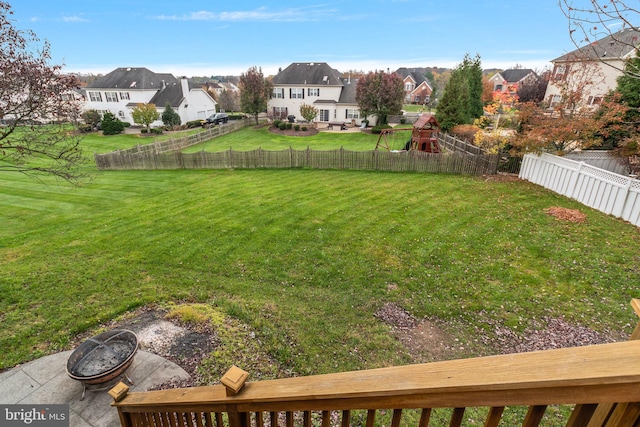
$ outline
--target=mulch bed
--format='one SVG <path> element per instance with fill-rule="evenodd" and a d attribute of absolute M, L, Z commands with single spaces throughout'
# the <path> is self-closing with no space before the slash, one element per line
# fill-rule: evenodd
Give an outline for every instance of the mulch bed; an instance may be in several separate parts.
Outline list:
<path fill-rule="evenodd" d="M 272 125 L 269 129 L 270 132 L 274 134 L 289 136 L 296 136 L 300 137 L 316 135 L 320 131 L 317 129 L 309 126 L 306 131 L 299 130 L 297 131 L 293 129 L 288 129 L 282 130 Z"/>

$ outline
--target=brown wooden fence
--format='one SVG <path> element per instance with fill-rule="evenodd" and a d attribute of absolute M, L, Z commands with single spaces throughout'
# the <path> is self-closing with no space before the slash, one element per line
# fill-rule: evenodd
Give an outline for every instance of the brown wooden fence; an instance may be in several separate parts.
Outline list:
<path fill-rule="evenodd" d="M 236 151 L 231 149 L 223 152 L 208 152 L 184 153 L 177 151 L 160 153 L 153 150 L 137 151 L 129 150 L 95 155 L 97 167 L 102 170 L 197 169 L 256 169 L 301 168 L 324 169 L 392 171 L 399 172 L 425 172 L 482 175 L 496 173 L 498 155 L 472 155 L 460 152 L 449 152 L 441 154 L 426 153 L 417 151 L 399 152 L 392 152 L 376 150 L 366 151 L 354 151 L 343 149 L 324 151 L 310 149 L 298 150 L 291 148 L 278 151 L 258 149 L 249 151 Z"/>

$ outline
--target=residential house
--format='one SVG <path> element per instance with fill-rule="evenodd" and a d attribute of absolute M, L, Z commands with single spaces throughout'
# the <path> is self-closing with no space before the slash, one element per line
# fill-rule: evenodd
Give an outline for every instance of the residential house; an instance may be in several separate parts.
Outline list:
<path fill-rule="evenodd" d="M 433 90 L 424 74 L 424 69 L 408 68 L 400 68 L 394 72 L 403 79 L 405 94 L 405 103 L 412 104 L 423 104 L 429 103 Z"/>
<path fill-rule="evenodd" d="M 550 81 L 545 95 L 545 99 L 551 107 L 561 102 L 563 93 L 572 92 L 580 95 L 580 103 L 575 107 L 594 107 L 601 103 L 606 94 L 617 87 L 617 78 L 623 74 L 625 61 L 635 55 L 636 49 L 640 44 L 640 32 L 630 29 L 623 29 L 552 60 L 553 68 Z"/>
<path fill-rule="evenodd" d="M 151 103 L 155 105 L 161 115 L 167 103 L 179 114 L 182 123 L 195 120 L 201 120 L 216 112 L 216 103 L 212 96 L 199 85 L 189 83 L 186 77 L 177 78 L 170 74 L 155 73 L 145 68 L 119 68 L 87 85 L 84 110 L 96 110 L 103 114 L 108 111 L 112 113 L 119 119 L 134 124 L 131 114 L 133 108 L 140 103 Z M 151 125 L 154 126 L 162 125 L 161 119 Z"/>
<path fill-rule="evenodd" d="M 539 77 L 532 69 L 509 69 L 504 71 L 496 72 L 488 81 L 493 84 L 493 99 L 498 101 L 505 106 L 513 106 L 517 99 L 517 92 L 522 85 L 535 82 Z"/>
<path fill-rule="evenodd" d="M 326 63 L 293 63 L 276 75 L 272 80 L 273 86 L 272 96 L 268 104 L 268 113 L 275 118 L 285 118 L 291 115 L 295 116 L 296 120 L 303 120 L 299 107 L 304 104 L 311 105 L 318 109 L 319 113 L 315 120 L 317 122 L 345 122 L 360 125 L 362 119 L 356 101 L 356 88 L 357 80 L 349 78 L 343 78 L 340 72 L 332 68 Z"/>

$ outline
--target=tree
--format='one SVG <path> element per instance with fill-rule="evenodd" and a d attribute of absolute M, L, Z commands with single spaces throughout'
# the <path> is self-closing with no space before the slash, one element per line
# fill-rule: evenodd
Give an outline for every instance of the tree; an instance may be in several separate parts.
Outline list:
<path fill-rule="evenodd" d="M 451 76 L 445 87 L 443 96 L 439 102 L 436 116 L 443 130 L 448 131 L 458 124 L 471 124 L 473 120 L 480 117 L 484 114 L 483 105 L 483 94 L 482 71 L 480 58 L 477 54 L 472 60 L 467 53 L 462 62 L 451 72 Z"/>
<path fill-rule="evenodd" d="M 79 85 L 75 77 L 61 74 L 61 65 L 51 65 L 50 45 L 45 40 L 42 44 L 33 31 L 16 29 L 10 17 L 13 13 L 9 3 L 0 1 L 0 119 L 2 123 L 0 130 L 0 172 L 18 172 L 32 176 L 52 175 L 74 183 L 83 177 L 79 167 L 86 161 L 79 146 L 82 137 L 77 130 L 78 120 L 80 116 L 80 101 L 74 94 Z"/>
<path fill-rule="evenodd" d="M 307 122 L 313 122 L 315 118 L 318 114 L 318 109 L 308 104 L 302 104 L 299 109 L 302 116 Z"/>
<path fill-rule="evenodd" d="M 467 108 L 469 101 L 469 88 L 459 67 L 453 70 L 445 88 L 444 93 L 438 104 L 436 116 L 442 130 L 449 131 L 455 126 L 459 124 L 471 124 L 467 112 Z"/>
<path fill-rule="evenodd" d="M 97 110 L 93 109 L 89 109 L 91 110 L 87 110 L 82 113 L 82 118 L 85 124 L 90 126 L 92 128 L 96 127 L 99 122 L 101 121 L 101 116 L 100 114 Z"/>
<path fill-rule="evenodd" d="M 139 103 L 132 110 L 132 117 L 135 123 L 146 126 L 146 129 L 149 130 L 150 124 L 159 119 L 160 116 L 157 110 L 155 105 L 151 103 Z"/>
<path fill-rule="evenodd" d="M 405 94 L 403 81 L 401 77 L 395 73 L 386 73 L 382 71 L 368 73 L 365 77 L 358 79 L 356 90 L 356 101 L 363 116 L 375 115 L 378 119 L 378 124 L 386 124 L 388 115 L 399 114 L 401 111 Z"/>
<path fill-rule="evenodd" d="M 220 110 L 229 112 L 234 111 L 238 111 L 239 107 L 239 101 L 237 93 L 226 89 L 224 89 L 220 94 L 217 101 L 219 105 L 218 105 Z"/>
<path fill-rule="evenodd" d="M 549 81 L 550 75 L 550 71 L 546 71 L 534 79 L 528 80 L 519 86 L 517 92 L 518 102 L 532 102 L 539 103 L 543 101 Z"/>
<path fill-rule="evenodd" d="M 575 46 L 580 49 L 596 49 L 594 42 L 609 35 L 619 45 L 628 47 L 631 52 L 636 49 L 638 41 L 633 38 L 624 37 L 624 33 L 619 32 L 620 27 L 640 31 L 640 27 L 634 25 L 633 22 L 638 22 L 640 11 L 637 6 L 637 0 L 558 0 L 561 9 L 569 22 L 569 35 Z M 625 66 L 619 67 L 613 62 L 606 60 L 610 58 L 597 55 L 602 62 L 616 69 L 633 78 L 640 78 L 640 68 Z"/>
<path fill-rule="evenodd" d="M 170 127 L 179 126 L 181 123 L 181 119 L 178 113 L 171 107 L 170 103 L 167 102 L 164 110 L 161 117 L 164 125 Z"/>
<path fill-rule="evenodd" d="M 116 118 L 114 114 L 110 112 L 105 112 L 103 116 L 101 125 L 102 129 L 104 135 L 113 135 L 122 133 L 124 129 L 124 123 L 117 118 Z"/>
<path fill-rule="evenodd" d="M 272 89 L 272 85 L 270 81 L 264 77 L 261 69 L 254 66 L 248 69 L 247 73 L 242 73 L 240 79 L 239 86 L 241 90 L 240 101 L 241 107 L 244 112 L 255 117 L 256 125 L 258 124 L 258 118 L 259 114 L 265 112 L 267 108 L 268 101 L 271 95 Z"/>

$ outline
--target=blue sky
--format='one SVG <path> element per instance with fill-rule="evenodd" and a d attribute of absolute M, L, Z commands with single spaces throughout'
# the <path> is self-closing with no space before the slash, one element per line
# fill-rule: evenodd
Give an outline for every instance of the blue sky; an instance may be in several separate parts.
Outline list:
<path fill-rule="evenodd" d="M 9 0 L 14 12 L 13 19 L 19 29 L 32 29 L 42 39 L 48 40 L 52 48 L 53 62 L 65 64 L 65 72 L 106 73 L 118 67 L 147 67 L 153 71 L 189 76 L 238 75 L 254 65 L 262 68 L 265 75 L 273 74 L 293 62 L 326 62 L 340 71 L 394 69 L 403 66 L 452 67 L 461 62 L 465 54 L 480 55 L 483 68 L 509 68 L 517 64 L 538 70 L 550 65 L 551 60 L 576 48 L 569 38 L 567 21 L 555 0 L 390 0 L 306 2 L 296 1 L 220 1 L 158 0 L 152 1 L 124 0 Z"/>

